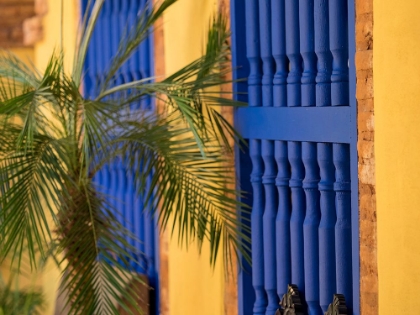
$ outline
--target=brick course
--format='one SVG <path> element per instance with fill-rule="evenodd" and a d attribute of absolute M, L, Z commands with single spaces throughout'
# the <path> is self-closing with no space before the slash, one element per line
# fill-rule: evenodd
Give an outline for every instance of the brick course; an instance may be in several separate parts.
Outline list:
<path fill-rule="evenodd" d="M 26 46 L 30 46 L 42 38 L 42 17 L 47 11 L 47 4 L 46 0 L 0 0 L 0 48 L 9 48 Z"/>
<path fill-rule="evenodd" d="M 373 16 L 373 0 L 356 0 L 356 77 L 357 81 L 356 94 L 358 105 L 358 146 L 359 168 L 359 215 L 360 237 L 360 310 L 362 315 L 378 315 L 378 282 L 377 259 L 377 239 L 375 175 L 374 134 L 374 99 L 373 76 L 373 29 L 374 25 Z"/>

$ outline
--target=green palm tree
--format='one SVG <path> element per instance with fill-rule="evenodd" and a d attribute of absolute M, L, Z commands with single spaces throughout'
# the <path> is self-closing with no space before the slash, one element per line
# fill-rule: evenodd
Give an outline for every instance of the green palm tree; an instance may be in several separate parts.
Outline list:
<path fill-rule="evenodd" d="M 116 314 L 115 300 L 127 311 L 138 309 L 136 292 L 128 287 L 131 264 L 138 257 L 126 238 L 130 233 L 118 222 L 114 210 L 92 179 L 102 167 L 118 158 L 130 169 L 134 169 L 136 191 L 148 205 L 153 204 L 161 229 L 177 227 L 179 243 L 188 244 L 192 239 L 201 247 L 205 241 L 209 242 L 211 250 L 210 263 L 214 265 L 220 248 L 227 263 L 232 256 L 232 249 L 247 256 L 246 235 L 239 226 L 242 219 L 235 211 L 243 206 L 237 201 L 238 193 L 229 187 L 234 179 L 227 134 L 239 139 L 233 128 L 218 112 L 218 106 L 235 106 L 239 104 L 215 92 L 215 87 L 228 83 L 224 78 L 229 70 L 229 51 L 226 21 L 220 16 L 213 19 L 209 28 L 207 44 L 204 55 L 172 75 L 157 82 L 150 78 L 114 86 L 114 79 L 123 65 L 143 40 L 149 36 L 151 26 L 175 0 L 165 0 L 139 15 L 135 24 L 121 39 L 117 52 L 110 62 L 109 70 L 98 86 L 97 98 L 87 98 L 80 92 L 86 53 L 89 41 L 104 0 L 98 0 L 91 4 L 90 16 L 85 19 L 80 43 L 70 76 L 64 69 L 62 52 L 53 53 L 48 65 L 43 73 L 28 66 L 11 53 L 3 53 L 0 57 L 0 250 L 2 259 L 12 256 L 15 265 L 20 266 L 24 251 L 29 252 L 30 262 L 34 268 L 39 257 L 45 259 L 52 256 L 62 269 L 62 285 L 66 292 L 67 305 L 73 314 Z M 166 103 L 168 110 L 164 115 L 147 113 L 133 109 L 131 105 L 146 97 L 152 97 Z M 146 184 L 151 175 L 151 185 Z"/>

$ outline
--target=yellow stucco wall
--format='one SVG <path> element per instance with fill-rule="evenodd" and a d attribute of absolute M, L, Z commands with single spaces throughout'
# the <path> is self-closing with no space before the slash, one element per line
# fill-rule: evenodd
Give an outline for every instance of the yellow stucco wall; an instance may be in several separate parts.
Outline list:
<path fill-rule="evenodd" d="M 188 252 L 179 249 L 177 241 L 173 240 L 169 245 L 169 309 L 170 315 L 191 315 L 195 314 L 208 315 L 224 315 L 224 278 L 221 260 L 213 271 L 209 266 L 209 249 L 205 248 L 200 258 L 194 244 L 189 247 Z M 215 12 L 217 0 L 181 0 L 168 10 L 164 18 L 164 24 L 165 66 L 167 75 L 172 73 L 198 57 L 203 52 L 205 32 L 209 24 L 210 16 Z"/>
<path fill-rule="evenodd" d="M 374 0 L 374 80 L 375 106 L 375 144 L 376 166 L 377 200 L 379 293 L 379 314 L 417 314 L 420 307 L 420 299 L 417 298 L 420 290 L 420 89 L 420 20 L 417 15 L 420 10 L 420 2 L 416 0 L 395 1 L 391 0 Z"/>

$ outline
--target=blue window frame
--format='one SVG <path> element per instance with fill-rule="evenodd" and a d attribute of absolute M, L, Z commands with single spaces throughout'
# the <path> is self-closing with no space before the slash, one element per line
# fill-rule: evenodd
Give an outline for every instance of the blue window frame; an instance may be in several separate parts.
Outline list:
<path fill-rule="evenodd" d="M 238 109 L 235 114 L 235 126 L 249 143 L 249 151 L 237 152 L 236 159 L 239 186 L 253 197 L 243 200 L 251 205 L 252 270 L 248 265 L 240 272 L 238 281 L 239 299 L 239 315 L 257 314 L 274 315 L 288 284 L 296 284 L 306 301 L 308 314 L 324 314 L 335 293 L 344 294 L 350 314 L 359 314 L 359 252 L 358 223 L 357 132 L 354 55 L 355 51 L 354 24 L 354 1 L 348 0 L 275 0 L 231 0 L 232 44 L 234 79 L 248 77 L 247 84 L 239 83 L 233 88 L 238 92 L 248 92 L 248 107 Z"/>

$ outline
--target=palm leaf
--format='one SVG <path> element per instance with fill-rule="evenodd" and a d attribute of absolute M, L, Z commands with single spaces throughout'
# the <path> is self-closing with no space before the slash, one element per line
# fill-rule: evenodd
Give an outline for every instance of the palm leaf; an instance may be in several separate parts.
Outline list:
<path fill-rule="evenodd" d="M 147 5 L 121 39 L 119 47 L 99 85 L 99 95 L 91 99 L 79 93 L 87 49 L 104 0 L 93 1 L 85 22 L 71 77 L 65 74 L 62 51 L 53 54 L 44 72 L 27 66 L 14 55 L 6 53 L 0 55 L 0 249 L 1 259 L 11 255 L 20 270 L 23 254 L 28 251 L 31 266 L 36 268 L 39 256 L 44 260 L 52 256 L 63 271 L 62 291 L 72 314 L 117 314 L 116 301 L 129 313 L 140 311 L 136 299 L 136 293 L 128 284 L 132 276 L 133 264 L 139 263 L 140 254 L 130 245 L 132 236 L 119 222 L 114 208 L 93 181 L 96 173 L 117 159 L 134 172 L 136 192 L 144 201 L 144 208 L 157 216 L 162 229 L 177 230 L 179 243 L 186 246 L 194 240 L 200 249 L 206 241 L 210 243 L 210 263 L 214 265 L 221 250 L 227 264 L 236 250 L 249 259 L 249 230 L 242 225 L 245 206 L 237 201 L 241 193 L 226 187 L 232 187 L 234 175 L 228 136 L 232 136 L 239 144 L 242 139 L 218 111 L 218 106 L 239 106 L 244 105 L 228 99 L 228 94 L 216 94 L 219 87 L 230 82 L 223 79 L 229 70 L 229 53 L 227 23 L 223 17 L 217 16 L 211 21 L 204 55 L 160 82 L 147 78 L 117 86 L 114 79 L 124 64 L 149 35 L 151 27 L 176 0 L 164 0 L 155 6 Z M 151 97 L 165 101 L 169 109 L 165 116 L 133 109 L 132 104 L 146 97 Z"/>

